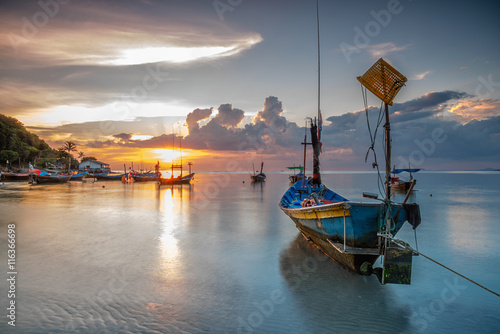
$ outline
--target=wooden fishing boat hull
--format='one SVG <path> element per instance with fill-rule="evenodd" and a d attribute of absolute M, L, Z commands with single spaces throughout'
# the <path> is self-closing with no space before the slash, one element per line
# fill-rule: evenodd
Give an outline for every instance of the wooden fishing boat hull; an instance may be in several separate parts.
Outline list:
<path fill-rule="evenodd" d="M 117 175 L 95 175 L 95 179 L 97 180 L 108 181 L 121 181 L 123 176 L 126 174 L 119 174 Z"/>
<path fill-rule="evenodd" d="M 252 182 L 264 182 L 266 179 L 266 175 L 262 174 L 259 174 L 255 175 L 251 175 L 251 178 Z"/>
<path fill-rule="evenodd" d="M 33 178 L 33 182 L 37 184 L 51 184 L 56 183 L 54 184 L 60 183 L 64 183 L 68 182 L 71 178 L 73 176 L 69 175 L 38 175 L 34 174 Z"/>
<path fill-rule="evenodd" d="M 81 173 L 77 174 L 73 174 L 70 179 L 70 181 L 83 181 L 83 178 L 86 177 L 86 173 Z"/>
<path fill-rule="evenodd" d="M 397 183 L 391 184 L 391 189 L 398 191 L 405 192 L 406 192 L 410 189 L 412 182 L 401 182 Z"/>
<path fill-rule="evenodd" d="M 159 182 L 160 185 L 171 185 L 186 184 L 190 184 L 191 180 L 194 178 L 195 173 L 192 173 L 186 176 L 173 178 L 162 178 L 160 177 L 158 182 Z"/>
<path fill-rule="evenodd" d="M 29 181 L 31 173 L 1 173 L 1 180 L 8 181 Z"/>
<path fill-rule="evenodd" d="M 287 191 L 280 202 L 280 207 L 292 220 L 298 229 L 321 250 L 326 254 L 346 267 L 360 274 L 368 274 L 362 267 L 364 263 L 373 264 L 379 256 L 378 247 L 379 239 L 377 233 L 385 228 L 383 220 L 387 209 L 384 203 L 374 203 L 352 202 L 324 187 L 319 193 L 323 196 L 328 203 L 309 207 L 302 207 L 299 203 L 310 195 L 306 187 L 302 188 L 297 186 L 298 182 Z M 407 213 L 404 207 L 400 204 L 390 207 L 393 222 L 391 228 L 392 235 L 396 234 L 407 220 Z"/>
<path fill-rule="evenodd" d="M 159 177 L 157 176 L 150 176 L 136 175 L 132 175 L 133 179 L 137 182 L 141 182 L 158 181 L 159 179 Z"/>

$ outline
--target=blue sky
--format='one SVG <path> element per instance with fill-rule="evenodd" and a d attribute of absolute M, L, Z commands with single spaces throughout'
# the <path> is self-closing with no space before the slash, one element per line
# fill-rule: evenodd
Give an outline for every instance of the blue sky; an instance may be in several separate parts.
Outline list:
<path fill-rule="evenodd" d="M 183 136 L 186 149 L 192 149 L 193 158 L 203 169 L 225 169 L 224 158 L 241 159 L 242 166 L 253 160 L 266 159 L 273 170 L 299 162 L 305 117 L 315 116 L 317 105 L 317 60 L 316 3 L 304 0 L 278 1 L 224 0 L 216 1 L 91 1 L 44 0 L 27 2 L 5 1 L 1 3 L 0 86 L 0 112 L 15 117 L 56 147 L 66 140 L 73 140 L 89 155 L 96 155 L 118 165 L 124 150 L 150 157 L 145 151 L 171 146 L 170 133 Z M 382 56 L 409 79 L 397 97 L 393 108 L 395 156 L 429 169 L 470 169 L 500 166 L 500 47 L 498 43 L 500 24 L 497 18 L 500 7 L 497 1 L 320 1 L 321 67 L 321 107 L 325 121 L 323 169 L 370 169 L 363 157 L 369 145 L 361 89 L 356 77 L 362 74 Z M 368 100 L 372 118 L 377 116 L 379 101 L 371 95 Z M 185 117 L 197 110 L 198 123 L 189 127 Z M 205 156 L 216 156 L 221 161 L 215 165 L 202 162 Z"/>

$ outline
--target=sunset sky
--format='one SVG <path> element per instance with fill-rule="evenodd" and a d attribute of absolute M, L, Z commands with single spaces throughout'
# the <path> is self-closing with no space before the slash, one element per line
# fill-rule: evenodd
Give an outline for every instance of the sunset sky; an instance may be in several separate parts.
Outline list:
<path fill-rule="evenodd" d="M 317 113 L 317 59 L 316 4 L 310 0 L 203 0 L 169 1 L 149 0 L 97 1 L 42 0 L 38 1 L 1 1 L 0 9 L 0 113 L 17 118 L 54 148 L 69 140 L 75 142 L 79 150 L 121 169 L 124 163 L 151 169 L 157 158 L 166 170 L 179 154 L 178 146 L 182 136 L 183 159 L 194 163 L 194 171 L 225 170 L 249 170 L 263 159 L 267 170 L 283 170 L 288 166 L 301 164 L 305 121 Z M 429 169 L 463 169 L 500 168 L 500 5 L 498 1 L 434 1 L 430 0 L 372 1 L 338 1 L 320 0 L 321 68 L 321 107 L 324 120 L 322 170 L 371 170 L 372 154 L 364 161 L 370 142 L 360 85 L 357 79 L 381 56 L 409 79 L 391 106 L 394 164 L 400 168 L 409 165 Z M 370 94 L 367 102 L 373 131 L 381 102 Z M 174 137 L 176 150 L 171 150 Z"/>

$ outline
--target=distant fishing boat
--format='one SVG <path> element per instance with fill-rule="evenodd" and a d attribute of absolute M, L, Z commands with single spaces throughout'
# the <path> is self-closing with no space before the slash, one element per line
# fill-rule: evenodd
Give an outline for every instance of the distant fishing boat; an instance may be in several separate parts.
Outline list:
<path fill-rule="evenodd" d="M 7 172 L 3 172 L 1 173 L 0 174 L 0 179 L 4 181 L 29 181 L 30 179 L 31 173 L 19 173 Z"/>
<path fill-rule="evenodd" d="M 304 179 L 304 172 L 303 174 L 304 167 L 302 166 L 295 166 L 291 167 L 286 167 L 290 170 L 294 170 L 294 174 L 293 175 L 289 175 L 289 179 L 291 183 L 295 183 Z M 299 173 L 296 173 L 296 170 L 299 170 Z"/>
<path fill-rule="evenodd" d="M 64 183 L 68 182 L 71 178 L 72 176 L 71 174 L 53 173 L 49 173 L 45 171 L 34 170 L 32 174 L 32 178 L 31 183 L 34 184 L 43 184 L 60 183 Z"/>
<path fill-rule="evenodd" d="M 257 170 L 256 172 L 255 170 L 253 175 L 250 175 L 251 179 L 252 182 L 255 183 L 263 182 L 266 180 L 266 176 L 263 172 L 263 168 L 264 162 L 261 162 L 261 166 L 260 173 L 257 174 Z M 255 168 L 253 164 L 252 164 L 254 171 L 255 169 Z"/>
<path fill-rule="evenodd" d="M 106 173 L 97 174 L 93 175 L 96 180 L 107 181 L 121 181 L 122 177 L 127 174 L 124 173 L 120 174 L 112 174 L 108 172 L 104 172 Z"/>
<path fill-rule="evenodd" d="M 159 175 L 155 173 L 134 173 L 136 174 L 131 174 L 131 177 L 137 182 L 159 181 Z"/>
<path fill-rule="evenodd" d="M 183 176 L 182 175 L 177 177 L 164 178 L 160 178 L 159 182 L 161 186 L 162 185 L 173 185 L 190 184 L 191 181 L 194 177 L 195 173 L 190 173 L 190 174 Z"/>
<path fill-rule="evenodd" d="M 85 178 L 87 173 L 86 172 L 82 173 L 79 173 L 71 175 L 71 179 L 69 180 L 74 181 L 82 181 L 84 177 Z"/>
<path fill-rule="evenodd" d="M 422 169 L 418 169 L 414 168 L 414 169 L 409 168 L 407 169 L 394 169 L 390 172 L 395 175 L 391 177 L 391 188 L 394 190 L 406 192 L 410 189 L 410 187 L 417 181 L 413 179 L 413 173 L 416 173 Z M 410 177 L 408 181 L 401 180 L 399 176 L 396 176 L 396 174 L 398 174 L 402 173 L 405 172 L 409 173 L 409 177 Z"/>
<path fill-rule="evenodd" d="M 155 167 L 155 171 L 158 175 L 158 186 L 165 185 L 175 185 L 190 184 L 196 174 L 191 172 L 191 167 L 194 163 L 188 162 L 189 174 L 187 175 L 183 175 L 182 147 L 181 141 L 179 147 L 181 153 L 180 156 L 180 164 L 174 164 L 174 161 L 172 161 L 170 178 L 163 178 L 160 171 L 160 166 L 158 161 Z M 174 178 L 174 170 L 180 170 L 180 175 Z M 174 149 L 175 145 L 175 141 L 172 146 Z"/>
<path fill-rule="evenodd" d="M 390 128 L 388 105 L 392 105 L 392 101 L 407 79 L 381 58 L 365 74 L 357 79 L 366 87 L 381 99 L 385 105 L 386 165 L 386 181 L 385 198 L 376 202 L 359 202 L 351 201 L 323 185 L 321 180 L 319 159 L 321 143 L 321 125 L 319 66 L 319 28 L 318 30 L 318 117 L 310 122 L 311 144 L 313 148 L 313 177 L 308 181 L 304 180 L 296 182 L 285 193 L 281 199 L 279 206 L 292 220 L 305 237 L 316 245 L 325 253 L 346 267 L 359 274 L 369 275 L 374 272 L 373 265 L 380 255 L 384 256 L 383 268 L 375 270 L 382 284 L 388 283 L 411 284 L 411 261 L 413 250 L 393 238 L 407 220 L 415 229 L 420 222 L 419 206 L 415 204 L 406 204 L 407 196 L 402 204 L 391 201 L 390 170 L 391 149 Z M 378 199 L 378 195 L 363 193 L 364 197 Z M 317 3 L 317 17 L 319 23 L 319 7 Z"/>

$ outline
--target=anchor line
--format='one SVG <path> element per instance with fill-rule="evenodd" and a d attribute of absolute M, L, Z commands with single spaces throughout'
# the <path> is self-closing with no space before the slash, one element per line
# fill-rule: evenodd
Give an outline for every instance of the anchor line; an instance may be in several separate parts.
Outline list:
<path fill-rule="evenodd" d="M 487 291 L 499 297 L 500 297 L 500 294 L 494 291 L 467 277 L 450 268 L 445 265 L 414 249 L 408 244 L 402 240 L 392 239 L 392 241 L 393 241 L 400 244 L 400 245 L 413 251 L 416 255 L 420 255 L 429 260 L 442 267 L 463 278 L 474 284 Z"/>
<path fill-rule="evenodd" d="M 457 275 L 467 280 L 476 285 L 493 294 L 499 297 L 500 297 L 500 294 L 491 290 L 484 286 L 465 276 L 442 264 L 435 260 L 417 251 L 416 253 L 439 265 Z"/>

